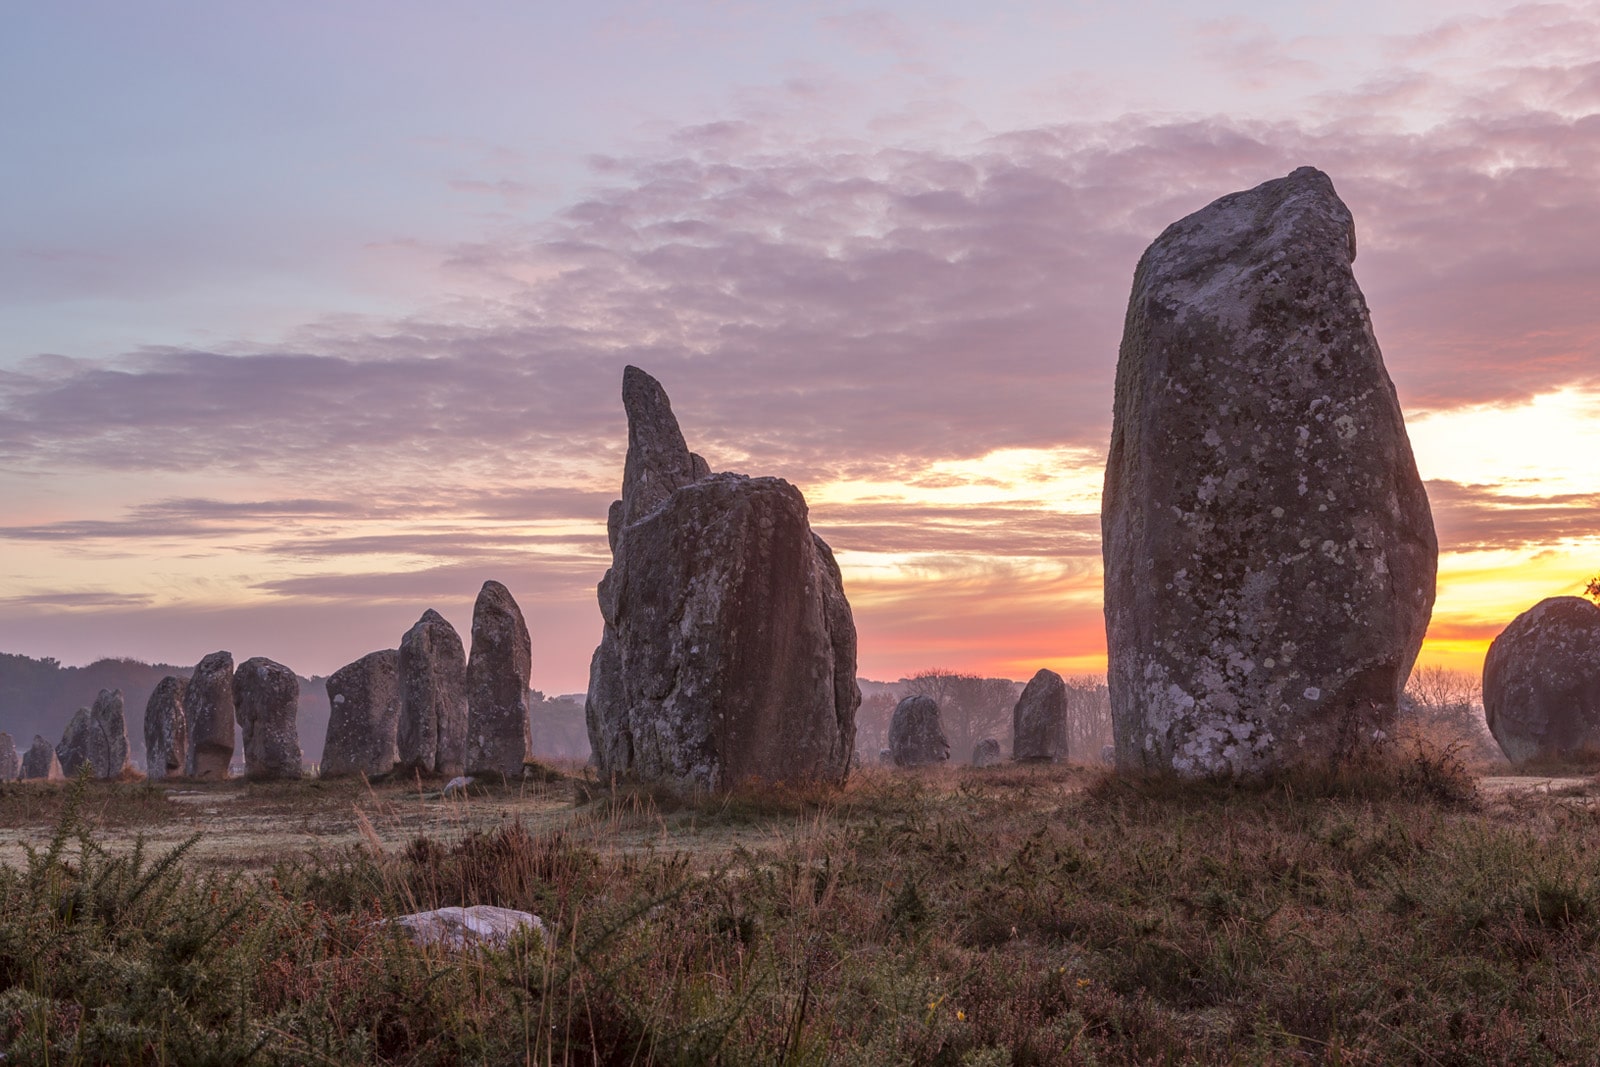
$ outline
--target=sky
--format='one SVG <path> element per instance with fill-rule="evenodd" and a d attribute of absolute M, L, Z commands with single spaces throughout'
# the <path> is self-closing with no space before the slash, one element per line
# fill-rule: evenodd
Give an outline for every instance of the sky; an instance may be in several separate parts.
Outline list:
<path fill-rule="evenodd" d="M 1600 553 L 1600 4 L 1036 2 L 745 3 L 734 0 L 432 3 L 366 0 L 281 4 L 19 0 L 0 21 L 0 650 L 82 663 L 110 654 L 185 665 L 220 647 L 323 675 L 398 637 L 429 606 L 466 631 L 481 582 L 502 580 L 521 604 L 533 635 L 533 685 L 549 694 L 582 692 L 601 624 L 593 590 L 608 561 L 604 522 L 626 451 L 620 372 L 637 363 L 667 388 L 689 444 L 717 469 L 784 476 L 805 492 L 814 526 L 836 550 L 859 630 L 861 675 L 889 680 L 934 666 L 1023 679 L 1045 665 L 1070 676 L 1104 671 L 1098 512 L 1118 343 L 1135 261 L 1166 225 L 1220 196 L 1313 164 L 1328 173 L 1357 220 L 1356 268 L 1433 507 L 1441 548 L 1438 600 L 1421 662 L 1477 672 L 1488 640 L 1542 597 L 1580 593 Z"/>

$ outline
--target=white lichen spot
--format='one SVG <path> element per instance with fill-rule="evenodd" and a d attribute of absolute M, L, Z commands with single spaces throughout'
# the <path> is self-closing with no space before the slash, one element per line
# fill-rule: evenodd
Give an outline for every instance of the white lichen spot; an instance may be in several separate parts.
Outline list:
<path fill-rule="evenodd" d="M 1281 506 L 1276 506 L 1272 508 L 1271 515 L 1276 519 L 1280 519 L 1284 517 L 1285 511 Z"/>
<path fill-rule="evenodd" d="M 1314 686 L 1310 686 L 1305 689 L 1302 695 L 1307 701 L 1316 701 L 1320 700 L 1321 694 L 1320 688 Z"/>

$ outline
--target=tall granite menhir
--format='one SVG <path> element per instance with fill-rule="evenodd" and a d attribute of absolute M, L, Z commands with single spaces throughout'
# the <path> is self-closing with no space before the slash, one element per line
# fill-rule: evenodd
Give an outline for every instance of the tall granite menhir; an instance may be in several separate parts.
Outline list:
<path fill-rule="evenodd" d="M 255 780 L 299 779 L 302 774 L 302 752 L 298 735 L 299 681 L 292 669 L 264 657 L 253 657 L 240 665 L 234 676 L 235 711 L 242 733 L 246 777 Z"/>
<path fill-rule="evenodd" d="M 398 758 L 397 733 L 400 710 L 398 674 L 399 654 L 397 650 L 388 649 L 371 653 L 333 673 L 326 681 L 330 712 L 321 765 L 321 776 L 332 777 L 361 773 L 370 776 L 388 773 L 394 768 Z"/>
<path fill-rule="evenodd" d="M 455 628 L 437 612 L 430 609 L 403 635 L 398 652 L 400 707 L 397 738 L 399 767 L 403 769 L 442 775 L 460 775 L 464 769 L 468 710 L 465 649 Z"/>
<path fill-rule="evenodd" d="M 1064 760 L 1068 757 L 1067 691 L 1065 682 L 1057 673 L 1048 669 L 1040 669 L 1025 687 L 1013 711 L 1013 759 L 1022 762 L 1055 762 Z"/>
<path fill-rule="evenodd" d="M 468 716 L 465 767 L 468 774 L 499 775 L 520 781 L 525 761 L 531 758 L 530 712 L 531 639 L 520 609 L 504 584 L 486 580 L 475 603 L 472 626 L 472 644 L 467 669 Z"/>
<path fill-rule="evenodd" d="M 18 778 L 20 774 L 20 756 L 16 748 L 14 740 L 8 732 L 0 732 L 0 781 L 10 781 Z"/>
<path fill-rule="evenodd" d="M 725 790 L 745 780 L 842 780 L 848 771 L 860 694 L 855 681 L 856 639 L 852 616 L 831 551 L 809 528 L 807 507 L 798 489 L 778 478 L 711 473 L 703 458 L 689 451 L 661 384 L 635 366 L 625 369 L 622 397 L 630 428 L 621 499 L 612 505 L 607 527 L 614 561 L 597 590 L 605 629 L 592 661 L 586 716 L 596 767 L 602 772 Z"/>
<path fill-rule="evenodd" d="M 186 776 L 203 779 L 224 779 L 228 777 L 235 744 L 235 710 L 233 692 L 234 663 L 230 652 L 220 651 L 207 655 L 196 667 L 186 688 L 185 707 L 188 718 L 188 745 L 185 766 Z"/>
<path fill-rule="evenodd" d="M 150 781 L 183 774 L 187 743 L 187 721 L 184 702 L 188 682 L 184 677 L 170 675 L 163 678 L 151 693 L 146 705 L 143 731 L 145 740 L 147 775 Z"/>
<path fill-rule="evenodd" d="M 1223 198 L 1172 225 L 1145 252 L 1135 274 L 1117 370 L 1113 427 L 1102 512 L 1109 678 L 1118 767 L 1187 774 L 1252 774 L 1292 763 L 1339 758 L 1360 737 L 1389 726 L 1428 622 L 1434 598 L 1437 546 L 1427 499 L 1415 467 L 1402 416 L 1351 267 L 1356 252 L 1353 219 L 1324 173 L 1304 167 L 1286 177 Z"/>

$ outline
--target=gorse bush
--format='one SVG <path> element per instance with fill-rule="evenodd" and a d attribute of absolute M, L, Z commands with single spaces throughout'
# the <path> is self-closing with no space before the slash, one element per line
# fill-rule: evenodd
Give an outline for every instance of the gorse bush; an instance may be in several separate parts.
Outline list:
<path fill-rule="evenodd" d="M 52 838 L 0 873 L 0 1042 L 11 1063 L 509 1064 L 908 1064 L 1597 1062 L 1600 1021 L 1586 1006 L 1600 996 L 1600 818 L 1581 798 L 1547 797 L 1492 803 L 1475 797 L 1448 755 L 1395 743 L 1333 768 L 1302 769 L 1260 782 L 1119 779 L 1063 767 L 860 774 L 844 791 L 743 791 L 719 797 L 589 785 L 564 817 L 537 831 L 510 819 L 494 831 L 404 838 L 291 859 L 250 877 L 195 870 L 193 842 L 154 856 L 139 844 L 109 850 L 84 815 L 101 785 L 79 781 L 64 799 Z M 387 919 L 448 904 L 519 907 L 541 915 L 551 936 L 523 935 L 502 950 L 453 952 L 412 946 Z"/>

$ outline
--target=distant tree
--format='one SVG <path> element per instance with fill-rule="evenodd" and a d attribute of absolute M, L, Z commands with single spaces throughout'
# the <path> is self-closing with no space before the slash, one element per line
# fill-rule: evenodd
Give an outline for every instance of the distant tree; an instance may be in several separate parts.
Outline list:
<path fill-rule="evenodd" d="M 893 693 L 885 691 L 864 696 L 856 716 L 856 737 L 855 746 L 864 765 L 876 765 L 881 750 L 887 746 L 888 725 L 897 701 Z"/>
<path fill-rule="evenodd" d="M 584 704 L 577 700 L 560 697 L 546 698 L 541 691 L 530 689 L 530 729 L 532 746 L 535 756 L 575 759 L 588 759 L 591 753 Z"/>
<path fill-rule="evenodd" d="M 1585 591 L 1585 595 L 1600 604 L 1600 575 L 1596 575 L 1587 582 Z"/>
<path fill-rule="evenodd" d="M 1476 762 L 1491 762 L 1500 759 L 1499 748 L 1488 731 L 1482 705 L 1480 678 L 1472 674 L 1435 665 L 1414 668 L 1401 699 L 1400 727 L 1411 730 L 1437 746 L 1455 746 L 1463 757 Z"/>
<path fill-rule="evenodd" d="M 1097 761 L 1104 746 L 1113 742 L 1113 731 L 1108 687 L 1104 678 L 1093 676 L 1080 676 L 1066 679 L 1068 734 L 1068 759 L 1087 763 Z"/>

